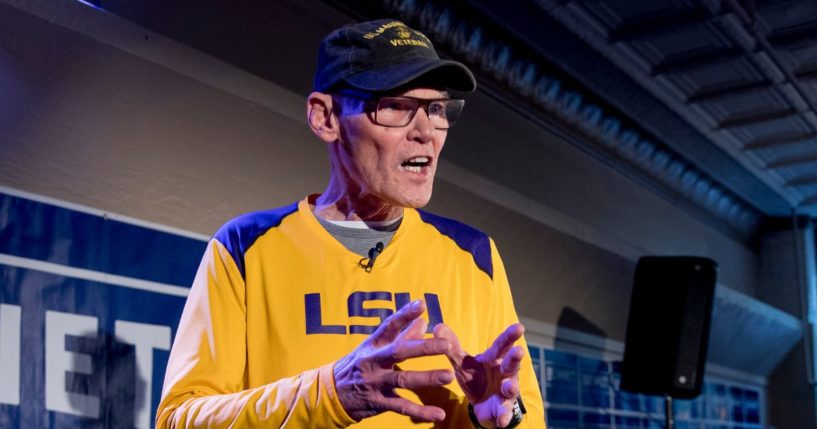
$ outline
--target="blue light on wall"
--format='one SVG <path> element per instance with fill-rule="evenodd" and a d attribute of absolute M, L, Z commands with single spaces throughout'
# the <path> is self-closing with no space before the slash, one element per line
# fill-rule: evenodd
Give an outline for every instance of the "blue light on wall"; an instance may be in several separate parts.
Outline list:
<path fill-rule="evenodd" d="M 102 9 L 101 5 L 102 1 L 103 0 L 74 0 L 85 5 L 90 6 L 96 9 Z"/>
<path fill-rule="evenodd" d="M 618 363 L 558 350 L 530 345 L 531 356 L 535 366 L 540 367 L 539 380 L 545 402 L 548 429 L 664 429 L 664 399 L 656 396 L 636 394 L 620 390 L 620 371 Z M 728 428 L 761 429 L 763 420 L 762 408 L 763 392 L 761 388 L 729 381 L 710 378 L 704 385 L 704 394 L 693 400 L 674 400 L 675 428 L 680 429 L 719 429 Z"/>

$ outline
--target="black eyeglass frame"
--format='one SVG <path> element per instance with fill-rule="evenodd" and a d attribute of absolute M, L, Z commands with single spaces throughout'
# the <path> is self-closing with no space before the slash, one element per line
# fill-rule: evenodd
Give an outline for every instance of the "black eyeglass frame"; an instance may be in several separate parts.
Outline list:
<path fill-rule="evenodd" d="M 464 106 L 465 100 L 457 98 L 437 98 L 431 99 L 400 95 L 387 95 L 347 89 L 344 89 L 332 92 L 332 95 L 344 96 L 361 100 L 370 105 L 374 104 L 373 108 L 366 109 L 373 122 L 378 125 L 391 128 L 402 128 L 408 126 L 413 120 L 418 110 L 423 106 L 430 120 L 429 106 L 435 102 L 446 102 L 444 108 L 448 122 L 448 126 L 444 128 L 435 126 L 435 129 L 442 130 L 447 130 L 453 127 L 460 115 Z M 388 99 L 411 100 L 417 103 L 417 105 L 402 125 L 385 124 L 380 122 L 377 117 L 377 113 L 381 102 Z M 453 119 L 448 116 L 448 105 L 452 102 L 457 108 L 457 114 Z"/>

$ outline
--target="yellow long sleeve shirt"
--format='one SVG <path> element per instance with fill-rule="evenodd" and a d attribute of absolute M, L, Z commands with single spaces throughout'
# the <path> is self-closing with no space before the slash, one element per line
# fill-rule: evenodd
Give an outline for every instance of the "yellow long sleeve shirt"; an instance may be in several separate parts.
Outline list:
<path fill-rule="evenodd" d="M 503 264 L 492 240 L 482 232 L 461 223 L 417 210 L 406 209 L 401 225 L 369 273 L 359 267 L 360 256 L 346 249 L 318 223 L 306 199 L 287 207 L 242 216 L 224 225 L 209 243 L 190 292 L 171 351 L 156 423 L 158 429 L 187 427 L 376 428 L 471 428 L 466 399 L 456 382 L 440 388 L 397 392 L 415 402 L 439 406 L 446 411 L 446 420 L 440 424 L 413 422 L 407 417 L 390 412 L 357 422 L 347 415 L 337 397 L 333 379 L 333 363 L 352 350 L 388 316 L 413 299 L 425 299 L 430 329 L 442 320 L 456 332 L 465 351 L 475 355 L 485 350 L 507 326 L 517 321 Z M 542 399 L 530 360 L 525 358 L 520 373 L 520 388 L 528 411 L 521 428 L 545 428 Z M 403 371 L 451 368 L 443 355 L 408 360 L 398 365 Z"/>

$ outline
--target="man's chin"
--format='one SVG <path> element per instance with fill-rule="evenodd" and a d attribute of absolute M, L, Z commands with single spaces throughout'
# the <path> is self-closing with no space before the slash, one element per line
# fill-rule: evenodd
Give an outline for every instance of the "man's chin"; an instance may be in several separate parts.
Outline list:
<path fill-rule="evenodd" d="M 431 195 L 430 193 L 426 196 L 418 196 L 413 198 L 409 198 L 405 199 L 402 203 L 403 207 L 406 208 L 419 209 L 425 207 L 430 201 Z"/>
<path fill-rule="evenodd" d="M 410 208 L 417 209 L 425 207 L 430 201 L 432 194 L 432 189 L 408 189 L 404 188 L 401 190 L 392 190 L 392 192 L 387 192 L 383 193 L 382 201 L 394 207 Z"/>

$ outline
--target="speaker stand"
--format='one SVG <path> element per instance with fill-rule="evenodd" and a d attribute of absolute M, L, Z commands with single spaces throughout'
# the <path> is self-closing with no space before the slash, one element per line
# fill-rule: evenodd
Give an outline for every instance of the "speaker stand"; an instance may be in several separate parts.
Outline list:
<path fill-rule="evenodd" d="M 665 429 L 674 429 L 675 425 L 674 424 L 673 399 L 671 395 L 665 395 Z"/>

